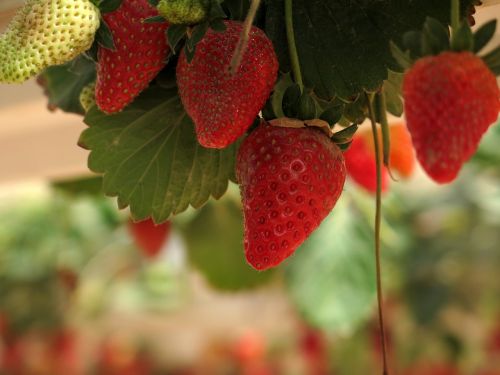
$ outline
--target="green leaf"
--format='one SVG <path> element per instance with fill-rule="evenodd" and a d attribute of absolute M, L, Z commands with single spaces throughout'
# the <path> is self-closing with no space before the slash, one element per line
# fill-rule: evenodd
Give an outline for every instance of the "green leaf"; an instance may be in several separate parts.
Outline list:
<path fill-rule="evenodd" d="M 99 45 L 107 49 L 114 50 L 116 49 L 115 46 L 113 39 L 113 36 L 107 24 L 102 20 L 101 19 L 101 24 L 97 32 L 96 36 L 96 40 Z"/>
<path fill-rule="evenodd" d="M 497 24 L 497 20 L 493 19 L 480 27 L 474 34 L 474 53 L 477 53 L 485 47 L 492 38 L 495 33 Z"/>
<path fill-rule="evenodd" d="M 389 44 L 391 40 L 399 44 L 402 36 L 407 31 L 421 29 L 426 17 L 431 16 L 444 23 L 449 19 L 450 3 L 446 1 L 424 0 L 419 1 L 402 0 L 354 1 L 349 2 L 334 0 L 293 0 L 293 21 L 298 54 L 305 86 L 313 88 L 315 93 L 319 98 L 329 100 L 337 96 L 347 101 L 365 91 L 372 92 L 378 89 L 386 78 L 388 69 L 399 70 L 391 55 Z M 287 44 L 283 40 L 283 28 L 269 25 L 283 25 L 284 11 L 283 0 L 267 1 L 266 31 L 275 45 L 281 68 L 289 66 Z M 471 4 L 469 0 L 463 1 L 463 5 Z"/>
<path fill-rule="evenodd" d="M 330 332 L 350 332 L 371 315 L 375 297 L 375 272 L 372 248 L 371 230 L 356 215 L 344 197 L 316 231 L 305 242 L 297 251 L 286 268 L 286 282 L 293 301 L 308 322 Z"/>
<path fill-rule="evenodd" d="M 167 90 L 156 87 L 152 87 L 144 92 L 136 101 L 121 113 L 108 116 L 92 107 L 84 120 L 90 127 L 82 133 L 79 144 L 91 151 L 89 158 L 89 168 L 94 172 L 104 174 L 103 191 L 110 196 L 117 196 L 119 208 L 129 206 L 134 220 L 141 220 L 151 216 L 157 223 L 165 221 L 175 214 L 182 212 L 190 206 L 199 208 L 212 196 L 217 199 L 225 193 L 229 179 L 233 178 L 235 154 L 238 147 L 237 143 L 223 150 L 207 149 L 200 146 L 196 140 L 193 123 L 185 112 L 175 89 Z"/>
<path fill-rule="evenodd" d="M 103 14 L 112 12 L 118 9 L 121 5 L 123 1 L 124 0 L 102 0 L 99 6 L 99 9 L 101 12 Z"/>
<path fill-rule="evenodd" d="M 319 118 L 329 123 L 330 126 L 332 126 L 340 121 L 341 118 L 343 113 L 344 106 L 340 104 L 339 104 L 327 108 L 326 110 L 322 112 Z"/>
<path fill-rule="evenodd" d="M 190 261 L 206 278 L 213 287 L 231 291 L 255 287 L 269 281 L 274 271 L 259 272 L 250 267 L 245 260 L 243 244 L 243 224 L 242 211 L 237 190 L 234 194 L 229 194 L 216 204 L 209 203 L 201 209 L 198 215 L 185 227 L 181 229 L 186 242 Z"/>
<path fill-rule="evenodd" d="M 94 62 L 82 56 L 76 59 L 63 65 L 53 66 L 45 69 L 40 76 L 40 80 L 48 97 L 50 106 L 54 106 L 64 111 L 83 115 L 84 111 L 80 103 L 79 97 L 81 92 L 84 87 L 95 80 L 96 74 Z"/>

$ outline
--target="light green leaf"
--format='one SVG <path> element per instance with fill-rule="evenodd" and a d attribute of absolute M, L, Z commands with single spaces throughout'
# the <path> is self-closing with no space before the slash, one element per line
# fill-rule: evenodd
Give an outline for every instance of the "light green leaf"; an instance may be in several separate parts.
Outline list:
<path fill-rule="evenodd" d="M 345 333 L 352 331 L 368 317 L 372 311 L 375 299 L 375 269 L 372 248 L 371 229 L 364 224 L 364 220 L 356 217 L 354 211 L 349 207 L 347 199 L 343 197 L 332 212 L 319 227 L 298 250 L 287 267 L 286 272 L 287 287 L 295 304 L 306 319 L 312 324 L 330 332 Z"/>

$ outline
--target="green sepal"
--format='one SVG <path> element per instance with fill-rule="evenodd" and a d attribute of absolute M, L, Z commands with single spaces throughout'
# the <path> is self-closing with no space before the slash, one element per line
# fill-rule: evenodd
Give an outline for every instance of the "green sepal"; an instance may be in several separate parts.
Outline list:
<path fill-rule="evenodd" d="M 413 61 L 410 55 L 409 51 L 403 51 L 398 45 L 391 41 L 390 44 L 391 53 L 398 64 L 404 69 L 408 69 L 413 65 Z"/>
<path fill-rule="evenodd" d="M 275 118 L 280 118 L 285 116 L 283 109 L 283 100 L 286 90 L 294 83 L 289 72 L 286 74 L 282 75 L 275 85 L 273 92 L 268 100 L 268 103 L 266 103 L 266 108 L 269 104 L 269 108 L 263 114 L 264 119 L 269 120 Z"/>
<path fill-rule="evenodd" d="M 148 0 L 148 2 L 151 6 L 156 7 L 158 6 L 159 0 Z"/>
<path fill-rule="evenodd" d="M 345 106 L 341 104 L 337 104 L 337 105 L 332 106 L 323 111 L 319 117 L 320 119 L 325 121 L 329 123 L 330 126 L 332 126 L 340 121 L 341 118 L 343 113 L 344 107 Z"/>
<path fill-rule="evenodd" d="M 288 87 L 285 92 L 283 97 L 282 106 L 283 112 L 286 117 L 293 118 L 297 118 L 298 112 L 299 101 L 300 101 L 302 95 L 300 86 L 297 84 L 293 84 Z"/>
<path fill-rule="evenodd" d="M 423 36 L 421 31 L 414 31 L 416 30 L 407 32 L 403 36 L 403 43 L 406 48 L 410 53 L 410 57 L 415 60 L 423 56 L 422 49 L 422 40 Z"/>
<path fill-rule="evenodd" d="M 187 30 L 187 26 L 183 25 L 170 25 L 167 29 L 166 31 L 167 41 L 170 47 L 171 51 L 175 54 L 179 43 L 186 35 Z"/>
<path fill-rule="evenodd" d="M 98 44 L 104 48 L 109 49 L 114 51 L 116 49 L 111 31 L 105 21 L 101 19 L 101 23 L 96 35 L 96 40 Z"/>
<path fill-rule="evenodd" d="M 358 129 L 359 126 L 356 124 L 352 124 L 344 129 L 333 134 L 332 138 L 332 141 L 338 145 L 350 143 L 352 140 L 352 138 Z"/>
<path fill-rule="evenodd" d="M 225 12 L 220 3 L 216 0 L 212 0 L 210 8 L 208 14 L 208 20 L 213 21 L 219 19 L 227 18 L 226 12 Z"/>
<path fill-rule="evenodd" d="M 482 58 L 485 63 L 489 68 L 496 76 L 500 75 L 500 47 L 497 47 L 497 48 L 490 52 L 484 56 L 482 56 Z"/>
<path fill-rule="evenodd" d="M 205 22 L 198 25 L 191 29 L 191 34 L 186 43 L 185 50 L 188 63 L 191 62 L 194 56 L 197 43 L 202 40 L 209 28 L 209 22 Z"/>
<path fill-rule="evenodd" d="M 338 143 L 337 145 L 342 152 L 343 152 L 347 151 L 350 147 L 352 143 L 352 141 L 351 141 L 347 143 Z"/>
<path fill-rule="evenodd" d="M 399 73 L 388 70 L 388 79 L 384 81 L 382 89 L 386 98 L 387 111 L 393 115 L 397 117 L 402 116 L 404 108 L 403 102 L 401 97 L 402 85 L 404 74 Z"/>
<path fill-rule="evenodd" d="M 297 114 L 297 118 L 302 120 L 306 120 L 313 119 L 317 118 L 317 106 L 314 99 L 311 95 L 311 93 L 309 93 L 304 90 L 300 98 L 298 103 Z"/>
<path fill-rule="evenodd" d="M 123 1 L 124 0 L 102 0 L 99 4 L 99 9 L 102 14 L 104 14 L 116 11 L 121 5 Z"/>
<path fill-rule="evenodd" d="M 360 95 L 355 101 L 351 103 L 347 103 L 344 110 L 343 117 L 350 123 L 361 124 L 365 120 L 368 115 L 367 105 L 366 100 L 364 95 Z"/>
<path fill-rule="evenodd" d="M 165 18 L 159 15 L 155 16 L 144 19 L 143 23 L 147 24 L 156 23 L 164 23 L 166 22 Z"/>
<path fill-rule="evenodd" d="M 463 21 L 460 25 L 458 29 L 454 31 L 451 42 L 451 49 L 454 51 L 473 51 L 474 47 L 474 37 L 471 29 L 467 22 Z"/>
<path fill-rule="evenodd" d="M 497 25 L 497 20 L 493 19 L 480 27 L 474 34 L 474 50 L 473 48 L 474 53 L 477 53 L 483 49 L 491 40 L 495 33 Z"/>
<path fill-rule="evenodd" d="M 421 51 L 423 55 L 437 55 L 446 50 L 450 49 L 449 31 L 444 25 L 437 20 L 431 17 L 427 17 L 423 29 L 421 43 Z"/>
<path fill-rule="evenodd" d="M 224 22 L 221 18 L 220 18 L 210 21 L 210 28 L 216 32 L 224 32 L 227 28 Z"/>

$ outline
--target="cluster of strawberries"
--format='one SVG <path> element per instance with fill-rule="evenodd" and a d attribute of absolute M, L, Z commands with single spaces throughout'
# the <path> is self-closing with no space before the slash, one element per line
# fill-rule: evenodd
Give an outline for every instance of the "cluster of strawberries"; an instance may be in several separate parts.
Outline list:
<path fill-rule="evenodd" d="M 195 125 L 198 142 L 207 148 L 224 148 L 249 132 L 242 144 L 237 159 L 236 174 L 241 190 L 245 221 L 245 251 L 248 262 L 257 269 L 262 270 L 279 265 L 316 229 L 333 208 L 343 189 L 347 171 L 357 181 L 371 191 L 376 190 L 373 145 L 361 131 L 353 137 L 350 151 L 343 153 L 325 131 L 309 126 L 296 127 L 276 126 L 261 119 L 256 128 L 248 132 L 272 92 L 278 75 L 279 65 L 272 43 L 263 31 L 256 27 L 251 27 L 241 61 L 234 74 L 228 70 L 237 45 L 244 31 L 242 22 L 227 20 L 222 30 L 209 29 L 197 44 L 193 56 L 188 56 L 184 48 L 180 54 L 177 67 L 177 83 L 182 103 Z M 156 8 L 146 0 L 123 0 L 117 8 L 100 16 L 100 10 L 89 0 L 28 0 L 27 5 L 0 40 L 0 82 L 20 82 L 47 66 L 62 62 L 54 57 L 62 53 L 67 61 L 85 51 L 90 46 L 100 18 L 110 30 L 114 43 L 114 49 L 98 46 L 97 84 L 83 93 L 82 102 L 89 106 L 89 96 L 95 95 L 95 102 L 101 111 L 112 114 L 121 111 L 143 91 L 165 66 L 170 48 L 165 34 L 170 25 L 189 19 L 188 24 L 199 22 L 206 16 L 211 1 L 160 1 Z M 408 129 L 412 142 L 404 125 L 392 126 L 393 146 L 390 165 L 404 177 L 410 175 L 414 165 L 412 145 L 423 168 L 435 181 L 442 183 L 454 180 L 465 162 L 473 155 L 483 134 L 497 118 L 499 109 L 499 91 L 495 76 L 482 59 L 465 47 L 436 52 L 420 57 L 409 68 L 404 79 L 403 92 Z M 82 30 L 78 38 L 67 34 L 68 25 L 77 24 Z M 47 14 L 55 22 L 48 26 L 42 21 L 27 25 L 28 21 L 44 19 Z M 160 14 L 168 22 L 143 22 Z M 386 168 L 383 172 L 383 189 L 387 189 L 388 173 Z M 17 55 L 12 47 L 24 46 Z M 57 40 L 55 48 L 52 42 L 39 43 L 46 40 Z M 87 19 L 82 21 L 82 10 Z M 54 53 L 54 48 L 65 51 Z"/>

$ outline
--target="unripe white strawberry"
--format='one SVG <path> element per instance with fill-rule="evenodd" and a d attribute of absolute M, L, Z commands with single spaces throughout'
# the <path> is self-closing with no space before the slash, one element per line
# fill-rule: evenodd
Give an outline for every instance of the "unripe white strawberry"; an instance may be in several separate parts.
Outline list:
<path fill-rule="evenodd" d="M 4 34 L 0 38 L 0 82 L 7 83 L 21 83 L 39 73 L 45 68 L 49 66 L 62 64 L 71 60 L 91 47 L 96 32 L 100 25 L 99 10 L 90 0 L 27 0 L 23 8 L 15 15 Z"/>

